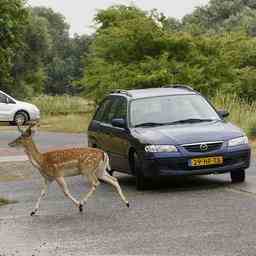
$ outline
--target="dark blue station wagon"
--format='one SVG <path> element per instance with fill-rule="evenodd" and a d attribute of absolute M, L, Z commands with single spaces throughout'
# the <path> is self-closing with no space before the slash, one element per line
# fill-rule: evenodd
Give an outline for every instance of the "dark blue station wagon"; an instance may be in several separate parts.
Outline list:
<path fill-rule="evenodd" d="M 245 169 L 249 168 L 251 150 L 245 133 L 239 128 L 233 124 L 224 120 L 229 114 L 224 111 L 217 111 L 206 98 L 190 87 L 179 85 L 168 86 L 168 87 L 148 89 L 123 91 L 117 91 L 107 96 L 100 105 L 89 127 L 88 134 L 89 146 L 100 148 L 109 154 L 112 170 L 130 174 L 136 176 L 137 189 L 144 189 L 148 178 L 167 176 L 197 175 L 230 173 L 232 182 L 243 182 L 245 178 Z"/>

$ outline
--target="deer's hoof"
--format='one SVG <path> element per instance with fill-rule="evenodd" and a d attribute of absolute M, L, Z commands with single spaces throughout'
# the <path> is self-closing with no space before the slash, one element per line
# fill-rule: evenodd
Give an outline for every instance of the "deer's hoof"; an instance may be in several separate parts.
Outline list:
<path fill-rule="evenodd" d="M 83 205 L 81 204 L 79 204 L 79 211 L 82 212 L 83 212 Z"/>
<path fill-rule="evenodd" d="M 30 215 L 32 218 L 36 213 L 36 211 L 32 211 Z"/>
<path fill-rule="evenodd" d="M 129 202 L 125 204 L 127 205 L 126 206 L 129 208 L 130 208 L 130 206 Z"/>

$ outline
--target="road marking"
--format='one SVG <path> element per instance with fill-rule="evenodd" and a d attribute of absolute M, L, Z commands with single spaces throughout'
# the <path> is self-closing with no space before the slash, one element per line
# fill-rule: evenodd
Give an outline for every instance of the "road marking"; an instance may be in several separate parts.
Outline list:
<path fill-rule="evenodd" d="M 0 161 L 1 163 L 6 162 L 16 162 L 27 161 L 28 159 L 28 157 L 24 155 L 19 155 L 21 156 L 12 156 L 0 157 Z"/>

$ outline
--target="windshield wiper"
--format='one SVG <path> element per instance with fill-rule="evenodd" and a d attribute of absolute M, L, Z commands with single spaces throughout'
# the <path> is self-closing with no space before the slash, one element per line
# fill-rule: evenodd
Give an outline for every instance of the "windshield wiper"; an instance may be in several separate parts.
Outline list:
<path fill-rule="evenodd" d="M 192 118 L 190 119 L 179 120 L 174 122 L 166 123 L 166 125 L 182 124 L 185 123 L 195 123 L 206 122 L 217 121 L 217 119 L 194 119 Z"/>
<path fill-rule="evenodd" d="M 136 127 L 150 127 L 157 126 L 166 125 L 163 123 L 158 123 L 152 122 L 148 122 L 146 123 L 142 123 L 135 126 Z"/>

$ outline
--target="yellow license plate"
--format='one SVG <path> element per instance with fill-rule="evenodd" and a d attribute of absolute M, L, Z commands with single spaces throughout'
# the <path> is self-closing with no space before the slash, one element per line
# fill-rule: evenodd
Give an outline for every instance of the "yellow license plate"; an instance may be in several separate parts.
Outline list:
<path fill-rule="evenodd" d="M 190 166 L 196 167 L 199 166 L 217 165 L 222 165 L 223 163 L 223 157 L 221 156 L 219 157 L 212 157 L 202 158 L 198 158 L 190 160 Z"/>

